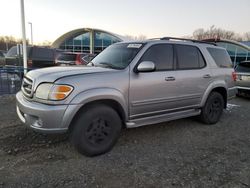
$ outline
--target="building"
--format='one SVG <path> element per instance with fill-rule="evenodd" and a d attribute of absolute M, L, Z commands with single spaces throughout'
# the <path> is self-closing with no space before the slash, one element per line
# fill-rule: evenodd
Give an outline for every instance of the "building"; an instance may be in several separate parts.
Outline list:
<path fill-rule="evenodd" d="M 126 38 L 116 34 L 106 31 L 98 29 L 88 28 L 81 28 L 79 29 L 73 30 L 69 32 L 68 32 L 61 36 L 53 42 L 52 47 L 55 48 L 61 49 L 67 51 L 74 52 L 87 53 L 98 54 L 108 46 L 114 43 L 120 42 L 128 39 L 126 39 Z"/>
<path fill-rule="evenodd" d="M 246 61 L 250 61 L 250 47 L 246 45 L 239 42 L 234 41 L 230 40 L 222 39 L 206 39 L 205 41 L 211 42 L 215 42 L 217 45 L 225 48 L 229 54 L 233 63 L 234 68 L 239 62 Z"/>
<path fill-rule="evenodd" d="M 243 41 L 240 43 L 244 43 L 242 44 L 246 45 L 250 47 L 250 41 Z"/>

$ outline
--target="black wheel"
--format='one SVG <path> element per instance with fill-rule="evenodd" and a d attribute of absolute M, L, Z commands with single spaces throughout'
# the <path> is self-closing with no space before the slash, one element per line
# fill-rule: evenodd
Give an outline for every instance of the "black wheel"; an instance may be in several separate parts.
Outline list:
<path fill-rule="evenodd" d="M 202 107 L 200 117 L 201 121 L 206 124 L 214 124 L 218 122 L 222 114 L 224 106 L 224 100 L 221 94 L 217 92 L 212 92 L 209 96 L 204 106 Z"/>
<path fill-rule="evenodd" d="M 118 114 L 115 110 L 110 107 L 103 105 L 94 105 L 89 107 L 88 107 L 81 112 L 74 123 L 73 128 L 71 132 L 71 141 L 78 151 L 83 154 L 89 156 L 93 156 L 102 154 L 108 152 L 115 144 L 119 137 L 122 126 L 121 120 Z"/>

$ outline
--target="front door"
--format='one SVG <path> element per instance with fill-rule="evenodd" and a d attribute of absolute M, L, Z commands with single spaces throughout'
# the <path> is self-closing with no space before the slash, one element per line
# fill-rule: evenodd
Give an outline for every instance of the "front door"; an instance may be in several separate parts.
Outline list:
<path fill-rule="evenodd" d="M 176 91 L 178 87 L 176 83 L 176 74 L 174 70 L 174 56 L 173 45 L 169 44 L 157 44 L 149 47 L 142 57 L 139 62 L 146 61 L 153 61 L 156 67 L 156 70 L 152 72 L 141 72 L 137 73 L 133 72 L 133 68 L 132 66 L 131 71 L 129 97 L 130 104 L 129 105 L 130 115 L 130 119 L 143 118 L 149 116 L 163 114 L 169 110 L 175 107 Z"/>

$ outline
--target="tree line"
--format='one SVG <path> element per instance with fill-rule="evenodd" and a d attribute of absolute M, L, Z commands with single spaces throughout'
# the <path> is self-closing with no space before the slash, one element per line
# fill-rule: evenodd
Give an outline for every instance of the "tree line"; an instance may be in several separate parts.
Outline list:
<path fill-rule="evenodd" d="M 213 38 L 217 38 L 233 40 L 238 41 L 250 41 L 250 32 L 247 32 L 243 34 L 235 33 L 234 31 L 226 30 L 220 28 L 216 28 L 214 25 L 207 29 L 205 29 L 201 28 L 196 30 L 193 32 L 193 36 L 191 38 L 199 40 Z"/>
<path fill-rule="evenodd" d="M 22 40 L 14 37 L 12 36 L 0 36 L 0 50 L 7 51 L 13 46 L 17 46 L 15 45 L 20 44 L 22 43 Z M 28 41 L 27 39 L 27 43 L 28 45 Z"/>
<path fill-rule="evenodd" d="M 0 36 L 0 50 L 4 51 L 8 51 L 11 47 L 16 46 L 18 44 L 22 44 L 22 39 L 13 37 L 14 36 Z M 44 42 L 37 44 L 37 46 L 41 46 L 48 47 L 52 44 L 51 43 L 50 41 L 44 41 Z M 29 40 L 26 40 L 27 45 L 31 44 L 30 43 Z"/>

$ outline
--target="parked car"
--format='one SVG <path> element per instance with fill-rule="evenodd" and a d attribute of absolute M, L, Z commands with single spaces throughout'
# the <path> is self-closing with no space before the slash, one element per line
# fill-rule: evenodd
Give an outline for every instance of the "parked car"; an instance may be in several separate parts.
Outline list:
<path fill-rule="evenodd" d="M 61 52 L 56 59 L 56 64 L 59 65 L 87 65 L 95 56 L 94 54 L 84 53 L 79 53 L 65 52 Z"/>
<path fill-rule="evenodd" d="M 236 85 L 238 90 L 238 94 L 240 95 L 244 95 L 245 94 L 250 95 L 250 61 L 244 61 L 240 63 L 239 63 L 235 69 L 237 77 Z"/>
<path fill-rule="evenodd" d="M 199 116 L 202 121 L 207 124 L 214 124 L 218 122 L 224 109 L 227 105 L 227 100 L 235 96 L 236 92 L 235 83 L 235 75 L 230 58 L 225 49 L 211 44 L 193 40 L 173 38 L 163 38 L 156 40 L 149 40 L 142 42 L 129 42 L 117 43 L 110 46 L 93 59 L 89 66 L 75 67 L 57 67 L 41 69 L 28 72 L 23 81 L 22 90 L 16 95 L 17 103 L 17 113 L 22 122 L 34 130 L 46 133 L 70 132 L 71 141 L 78 151 L 89 156 L 99 155 L 110 150 L 116 142 L 122 127 L 132 128 L 140 126 L 152 124 L 193 116 Z"/>
<path fill-rule="evenodd" d="M 0 53 L 0 67 L 3 67 L 5 64 L 5 56 L 3 52 L 1 50 Z"/>
<path fill-rule="evenodd" d="M 41 68 L 46 67 L 55 66 L 55 59 L 58 53 L 58 50 L 50 48 L 41 47 L 35 46 L 28 46 L 27 49 L 27 61 L 28 59 L 27 65 L 29 69 Z M 9 67 L 12 67 L 23 66 L 23 60 L 22 55 L 19 54 L 17 46 L 13 46 L 8 52 L 6 56 L 6 61 L 5 65 Z"/>

